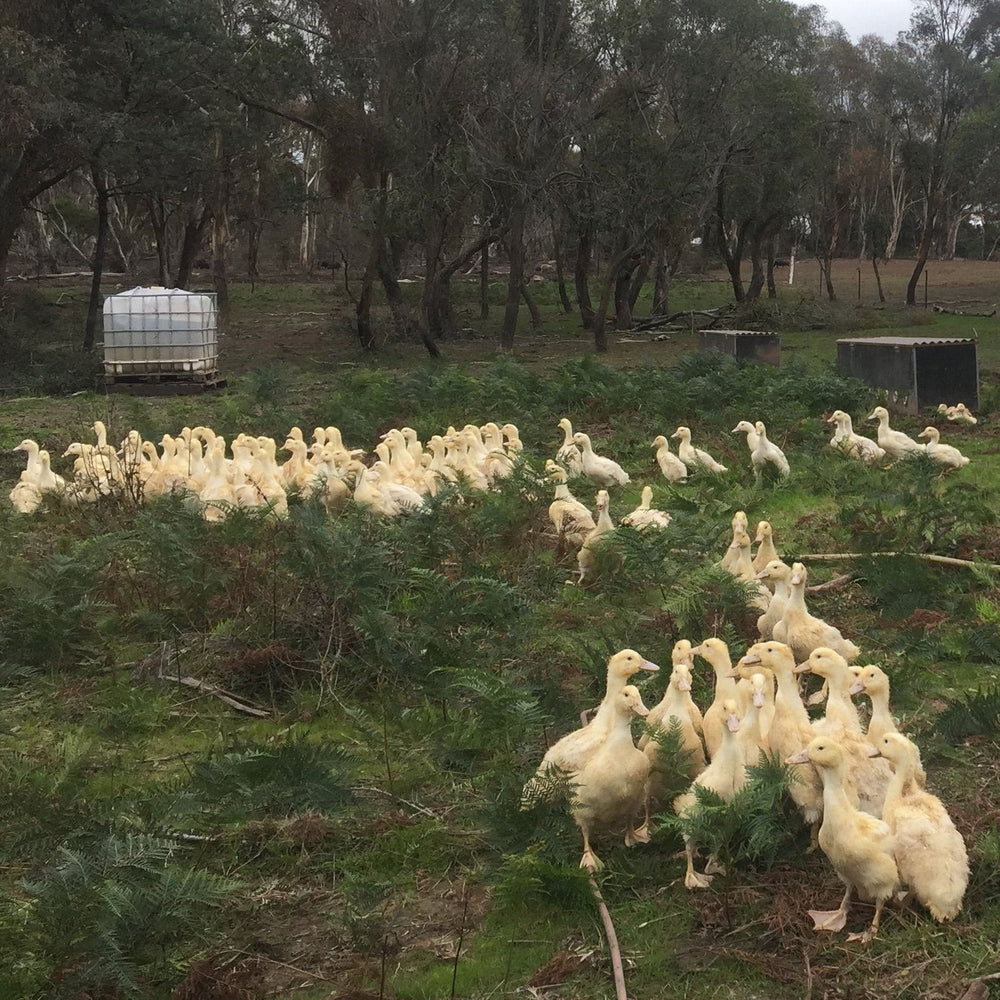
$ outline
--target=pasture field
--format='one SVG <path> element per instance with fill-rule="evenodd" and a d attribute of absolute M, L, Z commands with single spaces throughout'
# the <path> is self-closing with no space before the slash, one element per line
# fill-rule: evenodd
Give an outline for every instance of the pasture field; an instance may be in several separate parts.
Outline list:
<path fill-rule="evenodd" d="M 0 997 L 206 1000 L 546 997 L 591 1000 L 612 995 L 610 963 L 573 824 L 560 806 L 520 812 L 519 791 L 549 745 L 601 698 L 607 656 L 628 645 L 666 667 L 674 640 L 720 635 L 737 655 L 756 637 L 745 593 L 712 565 L 728 546 L 733 511 L 770 521 L 785 559 L 853 552 L 858 556 L 808 560 L 811 584 L 846 576 L 840 586 L 811 595 L 810 609 L 840 628 L 891 675 L 893 714 L 921 747 L 930 789 L 944 800 L 969 847 L 972 878 L 956 923 L 938 926 L 920 909 L 886 908 L 879 937 L 867 947 L 813 933 L 806 909 L 834 907 L 843 889 L 793 812 L 781 804 L 720 812 L 712 822 L 729 870 L 701 894 L 684 890 L 679 826 L 664 814 L 650 844 L 626 850 L 618 837 L 601 838 L 599 883 L 617 928 L 631 998 L 882 998 L 981 997 L 1000 965 L 1000 561 L 997 319 L 850 303 L 852 262 L 841 262 L 838 304 L 816 299 L 815 265 L 799 263 L 799 284 L 761 307 L 763 325 L 782 332 L 784 367 L 761 369 L 693 353 L 691 333 L 622 338 L 599 360 L 547 285 L 535 286 L 546 326 L 521 332 L 515 357 L 499 357 L 474 303 L 462 304 L 466 332 L 444 343 L 440 363 L 390 340 L 375 359 L 360 357 L 345 326 L 348 303 L 323 282 L 238 288 L 222 355 L 231 388 L 213 395 L 149 399 L 93 393 L 95 367 L 68 350 L 84 294 L 74 287 L 13 294 L 2 346 L 9 360 L 0 404 L 0 860 Z M 293 497 L 286 521 L 241 511 L 212 526 L 181 496 L 138 507 L 125 499 L 18 515 L 5 500 L 23 462 L 9 450 L 28 435 L 57 455 L 101 418 L 116 441 L 132 426 L 150 440 L 200 422 L 231 439 L 241 429 L 282 439 L 291 426 L 339 425 L 348 444 L 370 449 L 388 427 L 411 424 L 424 440 L 452 424 L 514 421 L 521 429 L 526 459 L 501 490 L 444 495 L 417 515 L 386 522 L 353 507 L 333 519 L 316 502 Z M 983 403 L 977 427 L 938 426 L 972 463 L 946 475 L 925 459 L 883 468 L 861 468 L 828 448 L 824 412 L 847 409 L 860 432 L 876 394 L 832 372 L 836 336 L 886 332 L 979 337 Z M 556 423 L 565 414 L 632 475 L 610 498 L 615 521 L 634 507 L 645 482 L 674 520 L 661 536 L 622 531 L 615 544 L 623 564 L 586 590 L 573 586 L 575 559 L 557 554 L 546 512 L 552 491 L 537 478 L 560 441 Z M 660 477 L 649 442 L 685 422 L 730 471 L 673 487 Z M 996 265 L 931 263 L 929 297 L 950 309 L 990 312 Z M 789 458 L 792 475 L 755 484 L 738 420 L 761 418 Z M 729 287 L 713 275 L 674 283 L 676 310 L 725 305 Z M 708 665 L 699 659 L 694 697 L 704 706 L 711 698 Z M 886 293 L 901 289 L 909 269 L 900 261 L 885 268 Z M 660 699 L 665 672 L 641 683 L 647 705 Z M 855 903 L 848 929 L 862 929 L 872 911 Z M 969 561 L 969 566 L 927 562 L 928 553 Z M 933 417 L 898 421 L 912 435 Z M 774 766 L 760 778 L 772 791 L 781 777 Z M 573 492 L 590 503 L 594 489 L 578 480 Z M 257 712 L 235 710 L 214 690 Z"/>

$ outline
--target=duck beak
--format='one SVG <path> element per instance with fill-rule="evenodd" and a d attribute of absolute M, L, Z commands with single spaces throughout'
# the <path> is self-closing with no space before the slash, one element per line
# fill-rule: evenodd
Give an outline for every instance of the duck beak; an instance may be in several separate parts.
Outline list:
<path fill-rule="evenodd" d="M 759 664 L 761 661 L 760 655 L 748 651 L 741 659 L 739 662 L 746 665 Z"/>
<path fill-rule="evenodd" d="M 804 764 L 809 762 L 808 749 L 806 748 L 786 758 L 784 762 L 786 764 Z"/>
<path fill-rule="evenodd" d="M 859 680 L 855 680 L 850 686 L 848 690 L 849 694 L 856 695 L 863 692 L 865 689 L 863 682 Z"/>
<path fill-rule="evenodd" d="M 658 665 L 650 661 L 643 659 L 640 665 L 640 669 L 649 671 L 656 672 L 660 669 Z"/>
<path fill-rule="evenodd" d="M 678 683 L 678 688 L 682 691 L 686 692 L 691 690 L 691 683 L 685 678 L 681 678 Z"/>
<path fill-rule="evenodd" d="M 753 705 L 759 709 L 765 706 L 765 697 L 763 691 L 759 690 L 755 690 L 753 694 Z"/>
<path fill-rule="evenodd" d="M 727 718 L 727 728 L 732 733 L 737 733 L 740 729 L 740 720 L 737 715 L 731 713 Z"/>
<path fill-rule="evenodd" d="M 811 668 L 809 662 L 807 661 L 803 663 L 796 665 L 793 669 L 793 673 L 797 674 L 801 674 L 811 672 Z"/>
<path fill-rule="evenodd" d="M 803 582 L 801 574 L 795 572 L 792 576 L 790 581 L 791 585 L 798 585 Z"/>
<path fill-rule="evenodd" d="M 769 572 L 765 569 L 755 574 L 755 579 L 765 579 L 769 578 Z M 757 540 L 760 541 L 760 539 Z"/>
<path fill-rule="evenodd" d="M 867 751 L 867 756 L 871 758 L 879 757 L 883 756 L 878 749 L 878 748 L 873 745 L 869 744 Z"/>
<path fill-rule="evenodd" d="M 731 671 L 723 675 L 728 678 L 740 679 L 741 675 L 739 671 L 734 667 Z"/>

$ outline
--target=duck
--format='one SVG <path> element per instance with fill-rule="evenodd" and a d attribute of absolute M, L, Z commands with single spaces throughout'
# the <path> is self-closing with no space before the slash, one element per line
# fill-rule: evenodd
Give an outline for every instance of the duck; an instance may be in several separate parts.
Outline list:
<path fill-rule="evenodd" d="M 768 438 L 765 424 L 759 420 L 754 424 L 758 440 L 750 455 L 756 479 L 760 481 L 765 467 L 769 464 L 774 466 L 782 477 L 788 476 L 790 472 L 790 466 L 782 449 Z"/>
<path fill-rule="evenodd" d="M 754 424 L 746 420 L 740 420 L 731 432 L 732 434 L 742 433 L 746 435 L 747 446 L 752 454 L 758 443 L 759 438 Z"/>
<path fill-rule="evenodd" d="M 700 787 L 714 793 L 726 802 L 730 801 L 745 784 L 747 779 L 743 749 L 737 735 L 741 725 L 735 698 L 728 698 L 722 703 L 723 722 L 721 743 L 707 768 L 696 777 L 690 790 L 675 798 L 673 805 L 675 813 L 683 818 L 697 808 L 698 800 L 695 788 Z M 684 834 L 686 860 L 685 887 L 690 890 L 706 888 L 711 884 L 712 874 L 695 872 L 694 861 L 696 846 L 691 838 Z"/>
<path fill-rule="evenodd" d="M 827 423 L 834 423 L 836 427 L 830 445 L 834 448 L 859 461 L 870 464 L 878 461 L 885 457 L 886 452 L 877 442 L 867 437 L 855 433 L 851 416 L 844 411 L 837 409 L 827 419 Z"/>
<path fill-rule="evenodd" d="M 940 443 L 940 433 L 936 427 L 928 426 L 917 436 L 928 439 L 925 446 L 925 452 L 932 460 L 948 467 L 960 468 L 970 464 L 970 459 L 964 455 L 954 446 Z"/>
<path fill-rule="evenodd" d="M 577 555 L 579 575 L 577 586 L 587 587 L 596 580 L 600 569 L 598 553 L 603 542 L 615 528 L 609 512 L 609 493 L 602 489 L 596 495 L 597 518 L 595 527 L 586 537 Z"/>
<path fill-rule="evenodd" d="M 586 539 L 596 528 L 596 523 L 589 509 L 570 492 L 567 483 L 568 470 L 551 459 L 545 462 L 546 475 L 555 482 L 555 492 L 553 501 L 549 504 L 548 513 L 557 535 L 557 549 L 560 555 L 566 542 L 575 548 L 581 547 Z"/>
<path fill-rule="evenodd" d="M 876 745 L 879 754 L 890 762 L 893 774 L 886 796 L 883 817 L 895 840 L 894 853 L 900 879 L 938 922 L 952 921 L 961 910 L 970 873 L 965 842 L 940 800 L 922 787 L 922 769 L 918 747 L 901 733 L 885 733 Z"/>
<path fill-rule="evenodd" d="M 890 681 L 888 675 L 876 664 L 869 664 L 860 668 L 849 689 L 851 695 L 865 693 L 871 701 L 872 709 L 865 736 L 869 742 L 877 746 L 882 737 L 888 733 L 899 731 L 890 711 Z"/>
<path fill-rule="evenodd" d="M 12 449 L 13 452 L 24 451 L 27 456 L 27 461 L 25 470 L 21 473 L 22 479 L 26 477 L 28 481 L 35 481 L 41 469 L 41 464 L 39 458 L 40 447 L 38 443 L 32 439 L 26 438 Z"/>
<path fill-rule="evenodd" d="M 569 478 L 574 478 L 583 474 L 582 463 L 582 454 L 574 439 L 574 434 L 571 421 L 564 417 L 559 420 L 558 426 L 564 431 L 564 441 L 556 452 L 555 461 L 565 469 Z"/>
<path fill-rule="evenodd" d="M 608 659 L 605 695 L 592 720 L 578 729 L 564 736 L 548 749 L 534 775 L 523 787 L 520 809 L 525 810 L 539 802 L 550 801 L 555 797 L 558 783 L 552 779 L 575 775 L 580 771 L 600 745 L 612 723 L 615 710 L 614 703 L 616 697 L 628 684 L 631 678 L 640 671 L 657 672 L 660 667 L 629 647 L 616 653 Z"/>
<path fill-rule="evenodd" d="M 651 507 L 653 492 L 651 486 L 643 486 L 640 503 L 637 508 L 623 518 L 621 523 L 640 530 L 651 528 L 663 529 L 669 525 L 672 519 L 670 514 Z"/>
<path fill-rule="evenodd" d="M 726 467 L 717 461 L 706 451 L 694 447 L 691 443 L 691 431 L 689 427 L 682 425 L 677 428 L 672 437 L 679 440 L 678 453 L 680 459 L 689 470 L 692 466 L 701 467 L 713 473 L 722 473 L 728 471 Z"/>
<path fill-rule="evenodd" d="M 758 764 L 762 754 L 766 759 L 771 752 L 770 743 L 768 738 L 769 724 L 773 720 L 774 700 L 773 676 L 760 671 L 749 674 L 750 696 L 749 704 L 740 726 L 738 737 L 742 747 L 744 759 L 747 764 Z"/>
<path fill-rule="evenodd" d="M 794 672 L 795 661 L 791 648 L 782 643 L 772 640 L 752 645 L 741 659 L 741 664 L 751 669 L 757 664 L 771 671 L 775 680 L 774 712 L 768 731 L 768 741 L 772 752 L 781 760 L 797 752 L 815 736 L 807 710 L 802 700 Z M 811 850 L 816 847 L 820 819 L 823 809 L 823 794 L 822 783 L 816 770 L 807 763 L 794 766 L 793 779 L 789 784 L 789 794 L 805 821 L 811 828 Z"/>
<path fill-rule="evenodd" d="M 937 408 L 938 412 L 944 414 L 949 421 L 958 422 L 973 425 L 977 424 L 978 420 L 969 409 L 964 402 L 960 402 L 951 407 L 942 402 Z"/>
<path fill-rule="evenodd" d="M 751 544 L 749 536 L 744 530 L 740 529 L 734 532 L 734 537 L 730 547 L 730 552 L 735 551 L 735 556 L 729 563 L 728 570 L 736 579 L 744 583 L 752 584 L 753 592 L 748 595 L 748 604 L 762 612 L 766 612 L 772 595 L 765 585 L 757 579 L 752 564 L 750 553 Z"/>
<path fill-rule="evenodd" d="M 837 628 L 810 614 L 805 604 L 805 592 L 808 576 L 805 566 L 798 561 L 792 565 L 792 572 L 789 582 L 789 594 L 783 618 L 773 626 L 773 638 L 790 646 L 799 662 L 807 659 L 812 650 L 820 646 L 830 647 L 850 662 L 860 656 L 860 649 L 852 642 L 844 638 Z"/>
<path fill-rule="evenodd" d="M 852 893 L 856 892 L 862 899 L 876 903 L 871 925 L 862 933 L 849 935 L 847 940 L 867 943 L 877 935 L 882 910 L 886 901 L 900 888 L 900 878 L 895 856 L 893 835 L 887 823 L 859 810 L 853 802 L 848 785 L 849 758 L 842 746 L 829 736 L 817 736 L 803 749 L 785 759 L 786 764 L 812 764 L 821 774 L 823 785 L 823 817 L 818 836 L 818 843 L 839 877 L 847 887 L 839 907 L 832 911 L 809 910 L 816 931 L 839 931 L 845 927 Z"/>
<path fill-rule="evenodd" d="M 773 539 L 773 528 L 770 522 L 765 519 L 758 522 L 754 541 L 758 544 L 758 548 L 752 560 L 752 567 L 756 575 L 772 561 L 780 561 L 780 556 L 775 547 Z M 773 593 L 773 587 L 768 587 Z"/>
<path fill-rule="evenodd" d="M 890 428 L 888 410 L 882 406 L 876 406 L 867 419 L 872 420 L 877 420 L 879 425 L 877 435 L 877 443 L 890 457 L 897 458 L 907 457 L 924 450 L 923 446 L 904 433 Z"/>
<path fill-rule="evenodd" d="M 688 474 L 687 468 L 680 458 L 670 450 L 668 439 L 663 435 L 657 435 L 652 442 L 652 446 L 655 450 L 655 458 L 664 477 L 670 482 L 681 482 L 686 481 Z"/>
<path fill-rule="evenodd" d="M 634 826 L 635 819 L 645 800 L 650 762 L 645 754 L 634 746 L 631 729 L 632 716 L 647 717 L 648 713 L 637 687 L 627 685 L 612 698 L 610 724 L 595 751 L 571 779 L 573 788 L 571 813 L 583 836 L 583 853 L 579 866 L 592 872 L 604 866 L 591 847 L 590 838 L 595 829 L 614 826 L 625 829 L 625 846 L 648 841 L 648 833 Z"/>
<path fill-rule="evenodd" d="M 791 567 L 779 559 L 774 559 L 756 573 L 756 577 L 766 585 L 771 584 L 773 588 L 772 596 L 765 611 L 756 621 L 760 639 L 765 641 L 773 638 L 774 626 L 783 619 L 790 591 L 789 586 L 792 573 Z"/>
<path fill-rule="evenodd" d="M 731 521 L 732 535 L 732 541 L 735 541 L 739 532 L 747 532 L 749 523 L 746 512 L 738 509 L 734 514 Z M 721 568 L 726 569 L 732 573 L 739 557 L 739 548 L 730 543 L 719 564 Z"/>
<path fill-rule="evenodd" d="M 707 752 L 710 759 L 714 757 L 722 743 L 727 714 L 724 702 L 730 699 L 737 700 L 737 690 L 736 681 L 733 675 L 733 666 L 728 647 L 722 639 L 711 636 L 692 649 L 693 655 L 701 656 L 712 666 L 715 676 L 714 698 L 712 703 L 703 714 L 702 731 Z"/>
<path fill-rule="evenodd" d="M 826 735 L 836 739 L 848 756 L 848 777 L 859 808 L 876 817 L 881 816 L 890 774 L 885 762 L 873 756 L 872 744 L 864 737 L 856 708 L 849 695 L 849 690 L 854 678 L 845 659 L 832 649 L 821 647 L 813 650 L 806 662 L 796 667 L 796 673 L 811 672 L 825 679 L 827 690 L 826 709 L 823 717 L 812 722 L 815 735 Z"/>
<path fill-rule="evenodd" d="M 646 753 L 650 760 L 651 778 L 650 799 L 656 802 L 662 793 L 664 781 L 663 775 L 668 772 L 668 765 L 661 760 L 662 744 L 657 740 L 656 731 L 669 731 L 675 724 L 678 730 L 680 757 L 670 763 L 679 775 L 691 779 L 704 770 L 707 762 L 701 738 L 695 726 L 689 707 L 693 703 L 691 699 L 691 670 L 686 662 L 674 664 L 669 681 L 662 698 L 650 711 L 646 721 L 647 731 L 639 740 L 638 747 Z"/>
<path fill-rule="evenodd" d="M 581 468 L 584 476 L 596 485 L 606 488 L 618 485 L 626 485 L 631 479 L 618 463 L 609 458 L 594 453 L 589 435 L 582 432 L 576 432 L 573 436 L 575 442 L 581 449 Z"/>

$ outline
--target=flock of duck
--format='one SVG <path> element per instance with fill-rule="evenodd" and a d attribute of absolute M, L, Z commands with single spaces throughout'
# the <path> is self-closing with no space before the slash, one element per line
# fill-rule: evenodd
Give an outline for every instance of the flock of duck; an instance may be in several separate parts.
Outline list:
<path fill-rule="evenodd" d="M 411 428 L 394 428 L 383 434 L 370 467 L 361 462 L 365 450 L 345 447 L 340 430 L 334 426 L 316 428 L 309 444 L 298 427 L 293 427 L 281 448 L 291 456 L 279 465 L 276 439 L 241 433 L 234 438 L 227 454 L 227 441 L 208 427 L 183 428 L 178 436 L 163 435 L 159 448 L 132 429 L 117 448 L 108 443 L 106 426 L 99 420 L 93 424 L 95 443 L 72 442 L 63 455 L 75 457 L 70 480 L 52 472 L 49 453 L 27 438 L 13 450 L 27 452 L 27 466 L 9 495 L 13 506 L 23 514 L 37 511 L 47 493 L 59 494 L 72 503 L 95 501 L 104 496 L 126 493 L 143 500 L 172 492 L 183 492 L 200 501 L 205 519 L 219 522 L 235 507 L 269 507 L 278 517 L 287 513 L 287 497 L 291 491 L 318 498 L 332 513 L 341 510 L 350 499 L 389 517 L 419 506 L 443 484 L 463 477 L 472 489 L 486 489 L 512 472 L 522 446 L 515 424 L 470 425 L 431 437 L 426 448 Z"/>
<path fill-rule="evenodd" d="M 626 846 L 649 842 L 655 811 L 670 805 L 682 819 L 698 808 L 698 787 L 729 802 L 748 781 L 747 767 L 758 763 L 764 754 L 790 767 L 788 793 L 812 831 L 812 847 L 819 846 L 846 888 L 837 910 L 809 910 L 816 931 L 839 931 L 845 927 L 852 894 L 876 904 L 870 927 L 847 938 L 867 943 L 877 932 L 884 904 L 906 888 L 939 922 L 953 919 L 960 911 L 969 873 L 965 843 L 940 800 L 928 791 L 917 745 L 898 730 L 889 707 L 889 678 L 878 665 L 851 667 L 845 657 L 828 646 L 818 646 L 798 665 L 791 645 L 772 639 L 754 643 L 734 665 L 724 641 L 711 637 L 694 646 L 683 638 L 673 646 L 671 675 L 661 700 L 649 709 L 631 678 L 640 672 L 660 669 L 631 648 L 618 652 L 608 661 L 606 694 L 592 720 L 552 745 L 522 792 L 522 809 L 568 793 L 572 815 L 583 836 L 582 866 L 592 870 L 602 866 L 590 842 L 596 831 L 623 831 Z M 694 657 L 704 657 L 715 673 L 714 699 L 703 713 L 691 698 Z M 796 676 L 807 671 L 825 679 L 826 703 L 824 715 L 811 719 Z M 706 888 L 722 867 L 711 857 L 703 873 L 695 869 L 696 844 L 685 835 L 686 888 Z M 851 695 L 866 694 L 872 706 L 865 728 Z M 689 790 L 665 803 L 664 788 L 690 779 Z M 662 739 L 675 731 L 680 749 L 676 755 L 664 753 Z M 634 743 L 630 724 L 635 715 L 645 720 L 644 735 Z"/>
<path fill-rule="evenodd" d="M 673 799 L 672 807 L 682 818 L 698 807 L 698 786 L 730 800 L 747 781 L 747 768 L 765 754 L 792 768 L 788 793 L 847 890 L 836 911 L 810 911 L 816 930 L 842 930 L 853 893 L 876 904 L 871 926 L 850 938 L 867 941 L 876 934 L 884 904 L 905 886 L 939 920 L 951 920 L 960 910 L 969 872 L 964 843 L 939 799 L 927 792 L 918 747 L 898 730 L 889 708 L 889 677 L 877 666 L 850 666 L 862 652 L 835 627 L 811 614 L 806 604 L 807 568 L 780 559 L 769 521 L 758 523 L 754 556 L 746 513 L 739 511 L 732 520 L 732 540 L 718 565 L 756 588 L 759 640 L 735 663 L 719 638 L 674 643 L 670 679 L 660 702 L 647 710 L 633 676 L 660 668 L 631 649 L 622 650 L 609 659 L 605 697 L 592 720 L 551 746 L 522 794 L 524 808 L 572 788 L 570 808 L 583 836 L 583 867 L 601 867 L 590 841 L 596 831 L 617 827 L 628 845 L 647 842 L 667 788 L 690 780 L 689 790 Z M 424 445 L 410 427 L 384 433 L 368 466 L 361 449 L 345 447 L 338 427 L 316 427 L 310 442 L 294 427 L 281 447 L 291 456 L 279 465 L 276 439 L 240 434 L 229 444 L 209 427 L 184 428 L 178 436 L 163 435 L 158 448 L 131 429 L 117 448 L 108 443 L 106 425 L 96 421 L 93 443 L 73 442 L 63 454 L 74 459 L 71 478 L 53 472 L 48 452 L 29 438 L 15 448 L 27 454 L 27 465 L 9 498 L 25 514 L 38 509 L 48 492 L 85 503 L 128 490 L 143 499 L 179 490 L 200 501 L 206 520 L 221 520 L 234 506 L 267 506 L 281 516 L 290 491 L 315 496 L 332 512 L 353 500 L 389 517 L 419 506 L 445 484 L 460 481 L 484 490 L 511 474 L 523 448 L 515 424 L 451 427 Z M 608 492 L 631 481 L 619 463 L 594 451 L 590 436 L 561 419 L 564 441 L 544 469 L 556 492 L 548 510 L 560 545 L 576 549 L 581 586 L 596 577 L 600 544 L 613 529 Z M 836 426 L 831 445 L 857 461 L 875 462 L 923 453 L 945 466 L 959 467 L 969 462 L 929 425 L 922 433 L 926 446 L 891 428 L 886 408 L 876 407 L 868 419 L 879 421 L 875 440 L 855 434 L 850 415 L 838 409 L 827 420 Z M 692 443 L 691 428 L 682 425 L 670 436 L 679 442 L 674 454 L 664 434 L 651 441 L 657 465 L 668 482 L 681 482 L 694 472 L 723 473 L 727 468 Z M 789 462 L 759 421 L 739 421 L 732 433 L 745 435 L 754 474 L 759 480 L 769 465 L 781 476 L 789 475 Z M 644 486 L 640 504 L 621 521 L 639 530 L 667 528 L 671 514 L 652 508 L 652 488 Z M 715 673 L 714 700 L 702 713 L 690 697 L 695 657 L 706 659 Z M 796 677 L 808 671 L 823 678 L 823 715 L 811 718 Z M 708 886 L 718 866 L 712 858 L 703 872 L 695 870 L 697 845 L 686 838 L 685 884 L 690 890 Z M 569 491 L 569 480 L 581 477 L 597 487 L 596 516 Z M 676 731 L 683 751 L 673 760 L 663 752 L 664 731 Z M 966 408 L 941 406 L 947 420 L 976 422 Z M 872 705 L 865 728 L 852 697 L 864 692 Z M 645 732 L 636 744 L 630 727 L 634 716 L 646 719 Z"/>
<path fill-rule="evenodd" d="M 581 866 L 593 870 L 602 866 L 590 843 L 593 832 L 612 827 L 624 832 L 626 846 L 649 842 L 654 811 L 665 807 L 664 790 L 679 779 L 692 782 L 688 791 L 672 799 L 672 809 L 683 818 L 698 807 L 698 786 L 730 801 L 748 780 L 747 768 L 765 756 L 784 762 L 791 769 L 788 793 L 811 830 L 811 843 L 823 851 L 847 889 L 836 911 L 809 910 L 816 931 L 842 931 L 853 893 L 876 904 L 871 926 L 847 939 L 868 942 L 877 932 L 884 904 L 905 887 L 938 921 L 952 920 L 960 911 L 969 873 L 965 844 L 940 800 L 927 791 L 918 747 L 898 730 L 889 708 L 889 678 L 878 665 L 852 666 L 862 651 L 834 626 L 809 613 L 805 598 L 808 575 L 803 563 L 785 564 L 776 551 L 771 523 L 760 521 L 754 538 L 760 547 L 752 557 L 747 515 L 739 510 L 732 520 L 732 541 L 718 565 L 757 588 L 759 640 L 734 665 L 724 641 L 709 637 L 696 646 L 682 638 L 673 647 L 671 675 L 660 703 L 648 709 L 631 677 L 660 668 L 631 649 L 622 650 L 609 659 L 605 697 L 592 720 L 552 745 L 522 792 L 522 809 L 569 792 L 570 809 L 584 839 Z M 616 462 L 594 454 L 588 435 L 578 433 L 563 419 L 564 442 L 545 470 L 556 486 L 549 514 L 561 544 L 578 546 L 579 584 L 591 582 L 597 565 L 594 550 L 614 527 L 608 511 L 608 488 L 629 480 Z M 830 444 L 856 461 L 871 462 L 923 452 L 942 465 L 960 467 L 969 461 L 953 447 L 940 444 L 938 428 L 925 428 L 926 446 L 889 427 L 888 411 L 877 406 L 868 418 L 879 422 L 876 441 L 854 433 L 850 415 L 838 409 L 827 420 L 837 426 Z M 675 456 L 663 434 L 652 441 L 663 477 L 677 483 L 694 470 L 727 471 L 710 454 L 692 447 L 690 428 L 680 426 L 673 436 L 681 441 Z M 732 433 L 745 433 L 756 477 L 769 462 L 784 476 L 789 465 L 760 422 L 740 421 Z M 714 700 L 703 714 L 691 697 L 694 656 L 705 658 L 715 672 Z M 645 486 L 641 505 L 622 521 L 638 528 L 668 526 L 671 515 L 650 508 L 652 490 Z M 696 844 L 685 836 L 687 889 L 707 887 L 720 866 L 711 857 L 704 872 L 695 871 Z M 568 490 L 567 479 L 579 474 L 597 486 L 597 520 Z M 826 702 L 824 714 L 812 719 L 796 678 L 806 672 L 823 678 L 823 687 L 807 704 Z M 675 730 L 681 752 L 668 760 L 661 739 L 666 731 Z M 872 707 L 864 728 L 852 695 L 867 694 Z M 948 409 L 947 419 L 976 422 L 965 407 Z M 644 734 L 634 743 L 630 722 L 637 716 L 645 720 Z"/>

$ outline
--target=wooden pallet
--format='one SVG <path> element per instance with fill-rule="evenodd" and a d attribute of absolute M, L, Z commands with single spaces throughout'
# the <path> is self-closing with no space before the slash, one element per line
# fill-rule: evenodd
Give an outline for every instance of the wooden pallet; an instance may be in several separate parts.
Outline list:
<path fill-rule="evenodd" d="M 228 381 L 216 371 L 170 371 L 105 375 L 105 388 L 108 393 L 123 393 L 147 396 L 157 396 L 197 394 L 226 387 Z"/>

